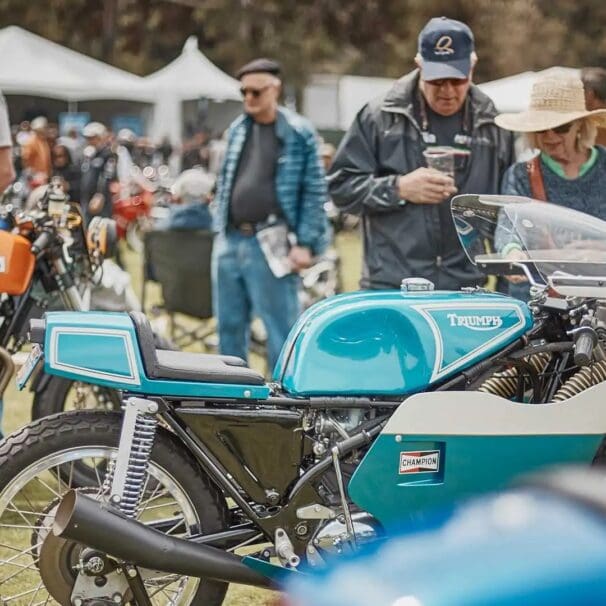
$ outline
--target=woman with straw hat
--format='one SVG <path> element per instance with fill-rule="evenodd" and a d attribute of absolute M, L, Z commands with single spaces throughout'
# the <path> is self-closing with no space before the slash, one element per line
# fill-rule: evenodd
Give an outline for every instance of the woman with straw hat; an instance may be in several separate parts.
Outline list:
<path fill-rule="evenodd" d="M 524 112 L 500 114 L 495 119 L 496 124 L 504 129 L 524 133 L 531 147 L 540 150 L 529 162 L 517 162 L 505 172 L 501 189 L 503 194 L 525 196 L 575 209 L 606 220 L 606 148 L 595 144 L 598 126 L 606 126 L 606 109 L 590 111 L 586 109 L 583 85 L 581 79 L 562 71 L 555 71 L 536 81 L 533 85 L 529 110 Z M 496 248 L 504 256 L 514 259 L 525 255 L 515 242 L 508 242 L 505 234 L 510 231 L 499 223 L 495 237 Z M 527 300 L 530 293 L 524 277 L 510 276 L 509 295 Z"/>
<path fill-rule="evenodd" d="M 606 219 L 606 148 L 595 145 L 597 127 L 606 125 L 606 109 L 590 111 L 586 109 L 583 85 L 579 77 L 556 71 L 536 81 L 532 89 L 529 111 L 513 114 L 500 114 L 495 119 L 496 124 L 505 129 L 526 134 L 530 146 L 539 150 L 539 154 L 529 162 L 519 162 L 508 169 L 503 180 L 502 193 L 510 195 L 523 195 L 573 208 Z"/>

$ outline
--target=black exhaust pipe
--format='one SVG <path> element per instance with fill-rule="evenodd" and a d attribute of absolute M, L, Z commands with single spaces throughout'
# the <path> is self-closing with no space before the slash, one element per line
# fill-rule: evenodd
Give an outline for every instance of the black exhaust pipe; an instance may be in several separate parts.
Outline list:
<path fill-rule="evenodd" d="M 144 568 L 171 573 L 267 588 L 273 586 L 268 578 L 257 573 L 242 563 L 240 557 L 213 547 L 166 535 L 141 523 L 123 516 L 109 506 L 70 489 L 63 498 L 57 510 L 52 531 L 56 536 L 78 542 L 117 558 Z"/>

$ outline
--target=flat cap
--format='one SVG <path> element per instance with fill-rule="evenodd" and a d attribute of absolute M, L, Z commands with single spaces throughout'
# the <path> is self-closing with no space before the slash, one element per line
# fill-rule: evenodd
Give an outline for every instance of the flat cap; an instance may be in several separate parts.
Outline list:
<path fill-rule="evenodd" d="M 244 75 L 252 73 L 268 73 L 278 77 L 281 71 L 281 67 L 279 63 L 271 59 L 265 58 L 258 58 L 242 66 L 236 73 L 236 78 L 241 79 Z"/>

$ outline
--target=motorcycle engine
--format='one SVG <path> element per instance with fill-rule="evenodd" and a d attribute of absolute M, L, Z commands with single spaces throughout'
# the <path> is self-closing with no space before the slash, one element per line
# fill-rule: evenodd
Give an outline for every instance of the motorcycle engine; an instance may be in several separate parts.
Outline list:
<path fill-rule="evenodd" d="M 321 459 L 334 443 L 340 440 L 348 438 L 353 431 L 362 423 L 369 418 L 366 411 L 362 409 L 347 409 L 332 413 L 327 411 L 319 412 L 314 412 L 313 416 L 308 417 L 304 424 L 308 430 L 312 430 L 314 442 L 313 450 L 316 460 Z"/>

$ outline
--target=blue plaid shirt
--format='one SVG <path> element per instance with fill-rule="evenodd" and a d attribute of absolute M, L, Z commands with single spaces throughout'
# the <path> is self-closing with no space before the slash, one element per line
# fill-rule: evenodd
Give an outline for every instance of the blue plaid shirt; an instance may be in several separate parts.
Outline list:
<path fill-rule="evenodd" d="M 327 247 L 329 235 L 328 224 L 323 205 L 327 199 L 327 192 L 323 167 L 319 154 L 315 130 L 309 121 L 292 111 L 279 107 L 275 125 L 277 137 L 281 145 L 276 170 L 276 196 L 284 217 L 290 229 L 296 236 L 298 245 L 309 247 L 314 254 L 319 254 Z M 228 223 L 229 203 L 240 156 L 253 119 L 246 115 L 241 115 L 231 125 L 228 132 L 228 143 L 224 161 L 219 175 L 215 206 L 215 231 L 224 232 Z"/>

